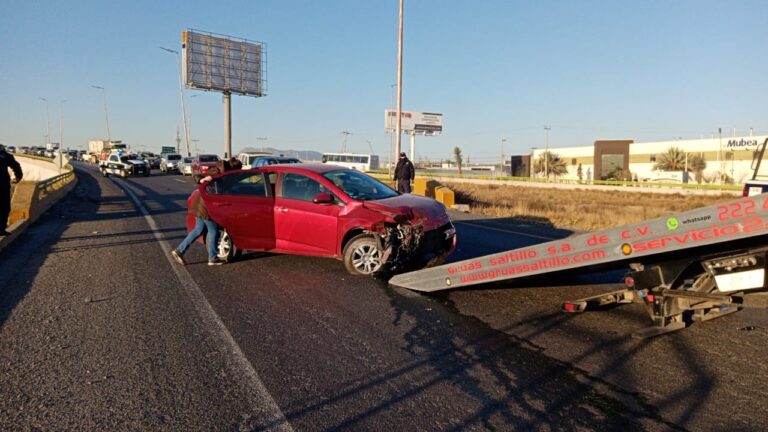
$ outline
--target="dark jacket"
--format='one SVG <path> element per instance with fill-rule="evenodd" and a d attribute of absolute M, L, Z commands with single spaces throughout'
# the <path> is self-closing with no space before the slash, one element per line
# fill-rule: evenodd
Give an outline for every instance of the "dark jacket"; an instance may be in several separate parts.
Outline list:
<path fill-rule="evenodd" d="M 204 201 L 198 192 L 194 197 L 192 202 L 190 205 L 189 212 L 195 216 L 205 220 L 209 220 L 211 219 Z M 216 166 L 209 168 L 206 174 L 208 176 L 214 176 L 220 173 L 225 171 L 223 161 L 219 161 Z"/>
<path fill-rule="evenodd" d="M 394 172 L 394 180 L 405 180 L 412 181 L 415 177 L 415 169 L 413 165 L 410 160 L 406 157 L 399 159 Z"/>
<path fill-rule="evenodd" d="M 15 160 L 14 156 L 4 150 L 0 150 L 0 184 L 4 187 L 9 187 L 10 183 L 10 176 L 8 171 L 9 167 L 12 170 L 17 181 L 22 180 L 23 174 L 20 164 Z"/>

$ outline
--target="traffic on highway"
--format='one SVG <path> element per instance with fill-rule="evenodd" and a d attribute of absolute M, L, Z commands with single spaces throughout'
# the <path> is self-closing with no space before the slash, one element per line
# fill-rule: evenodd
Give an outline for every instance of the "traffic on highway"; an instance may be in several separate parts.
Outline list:
<path fill-rule="evenodd" d="M 496 282 L 478 289 L 419 294 L 388 285 L 388 277 L 351 276 L 345 262 L 296 242 L 288 253 L 250 246 L 221 268 L 205 266 L 205 248 L 191 247 L 181 268 L 170 257 L 171 248 L 187 233 L 187 202 L 191 194 L 208 192 L 212 210 L 230 211 L 236 205 L 250 210 L 229 213 L 231 218 L 258 213 L 254 203 L 268 198 L 285 205 L 293 192 L 284 191 L 290 173 L 312 179 L 326 190 L 294 189 L 304 218 L 329 216 L 306 216 L 308 207 L 339 213 L 336 231 L 311 223 L 338 247 L 341 213 L 357 206 L 404 198 L 361 179 L 362 174 L 321 165 L 276 165 L 260 169 L 227 172 L 209 185 L 198 185 L 189 177 L 159 172 L 148 177 L 104 178 L 96 165 L 74 162 L 78 186 L 19 241 L 2 252 L 0 284 L 13 288 L 3 293 L 3 381 L 6 396 L 0 404 L 4 430 L 16 424 L 67 425 L 78 429 L 509 429 L 523 424 L 538 429 L 557 425 L 577 429 L 604 426 L 642 430 L 736 427 L 750 429 L 763 424 L 750 414 L 765 407 L 759 388 L 739 378 L 747 373 L 762 381 L 762 342 L 768 320 L 760 310 L 750 310 L 685 329 L 672 335 L 642 340 L 630 336 L 647 321 L 643 305 L 627 305 L 590 314 L 564 314 L 558 311 L 564 301 L 621 289 L 623 270 L 576 274 L 563 279 Z M 436 227 L 449 216 L 457 239 L 454 252 L 445 258 L 448 265 L 565 238 L 572 232 L 512 220 L 490 219 L 450 210 L 425 214 L 435 217 Z M 403 206 L 378 204 L 366 212 L 385 213 Z M 223 200 L 226 186 L 244 192 L 237 199 Z M 224 230 L 254 229 L 246 222 L 240 228 L 221 218 Z M 348 175 L 349 186 L 333 183 L 334 176 Z M 742 403 L 725 406 L 716 401 L 736 398 Z M 341 201 L 332 210 L 326 196 Z M 34 402 L 39 410 L 18 410 Z"/>

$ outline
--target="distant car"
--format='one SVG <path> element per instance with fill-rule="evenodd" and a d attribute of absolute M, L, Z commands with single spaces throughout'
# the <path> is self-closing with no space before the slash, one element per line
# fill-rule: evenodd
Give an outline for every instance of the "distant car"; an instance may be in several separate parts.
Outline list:
<path fill-rule="evenodd" d="M 16 153 L 16 147 L 14 146 L 7 146 L 6 149 L 7 152 L 10 153 Z"/>
<path fill-rule="evenodd" d="M 185 157 L 177 164 L 178 172 L 184 176 L 188 175 L 192 175 L 193 171 L 192 169 L 193 165 L 195 159 L 191 157 Z"/>
<path fill-rule="evenodd" d="M 138 155 L 140 155 L 141 159 L 145 161 L 152 169 L 160 169 L 161 157 L 151 152 L 142 152 Z"/>
<path fill-rule="evenodd" d="M 195 183 L 199 183 L 201 179 L 205 177 L 209 168 L 215 166 L 219 160 L 218 156 L 214 154 L 202 154 L 197 156 L 192 164 L 192 175 Z"/>
<path fill-rule="evenodd" d="M 231 171 L 215 177 L 212 181 L 200 186 L 189 198 L 189 205 L 198 193 L 203 198 L 211 218 L 223 228 L 217 244 L 218 258 L 225 260 L 233 259 L 242 249 L 336 258 L 342 260 L 348 272 L 357 275 L 373 275 L 439 263 L 455 249 L 456 233 L 444 206 L 433 199 L 411 194 L 401 194 L 379 181 L 359 171 L 327 164 L 277 164 L 255 169 Z M 195 225 L 194 215 L 187 214 L 187 227 L 190 231 Z"/>
<path fill-rule="evenodd" d="M 178 170 L 178 163 L 182 160 L 182 156 L 177 153 L 163 153 L 161 155 L 160 170 L 163 172 L 170 172 Z"/>
<path fill-rule="evenodd" d="M 247 169 L 251 168 L 254 160 L 259 157 L 272 156 L 272 153 L 262 152 L 242 152 L 236 157 L 241 163 L 243 169 Z"/>
<path fill-rule="evenodd" d="M 301 163 L 301 160 L 292 157 L 278 156 L 262 156 L 254 159 L 250 165 L 250 168 L 257 168 L 269 165 L 297 163 Z"/>

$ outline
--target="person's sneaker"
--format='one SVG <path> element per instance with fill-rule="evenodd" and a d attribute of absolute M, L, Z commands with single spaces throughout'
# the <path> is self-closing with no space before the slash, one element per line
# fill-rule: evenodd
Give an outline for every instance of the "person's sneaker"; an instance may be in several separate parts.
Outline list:
<path fill-rule="evenodd" d="M 210 266 L 214 266 L 223 265 L 225 262 L 217 258 L 208 261 L 208 265 Z"/>
<path fill-rule="evenodd" d="M 181 265 L 185 267 L 186 263 L 180 253 L 175 249 L 171 252 L 172 257 Z"/>

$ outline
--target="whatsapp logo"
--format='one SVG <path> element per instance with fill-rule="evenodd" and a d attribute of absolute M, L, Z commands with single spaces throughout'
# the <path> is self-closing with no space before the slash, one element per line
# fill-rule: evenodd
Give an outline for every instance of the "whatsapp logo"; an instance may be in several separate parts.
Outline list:
<path fill-rule="evenodd" d="M 666 222 L 666 226 L 669 231 L 673 231 L 677 229 L 679 226 L 679 222 L 677 218 L 673 217 L 669 218 L 668 218 Z"/>

